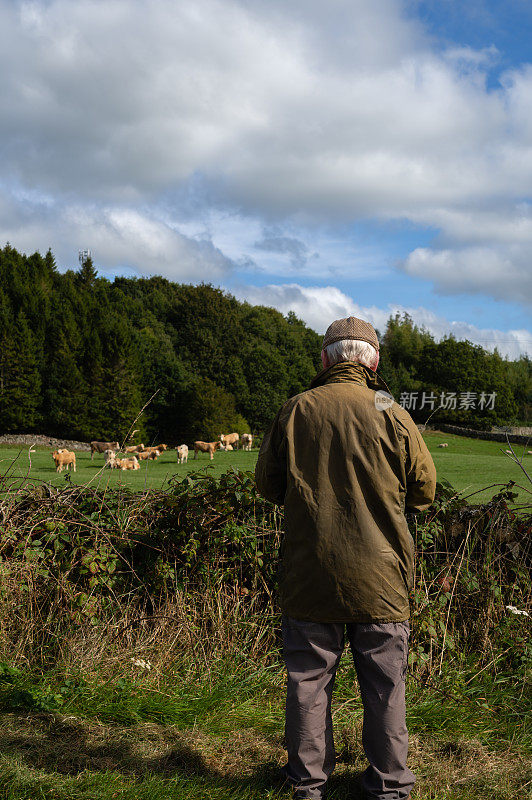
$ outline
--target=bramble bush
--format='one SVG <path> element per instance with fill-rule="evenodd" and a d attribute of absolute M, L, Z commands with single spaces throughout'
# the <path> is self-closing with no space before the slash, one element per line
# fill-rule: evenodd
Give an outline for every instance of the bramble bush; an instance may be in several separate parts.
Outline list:
<path fill-rule="evenodd" d="M 54 489 L 45 484 L 33 490 L 5 497 L 0 506 L 0 605 L 0 658 L 8 662 L 15 653 L 20 661 L 48 664 L 58 658 L 61 638 L 78 628 L 80 636 L 89 627 L 100 630 L 125 615 L 135 625 L 135 617 L 146 626 L 178 598 L 225 598 L 224 602 L 261 609 L 276 622 L 275 582 L 283 519 L 282 510 L 258 495 L 252 473 L 231 470 L 216 479 L 205 470 L 172 481 L 169 489 L 140 493 L 118 490 L 97 491 L 84 486 Z M 509 612 L 507 605 L 530 613 L 531 516 L 511 510 L 514 497 L 509 484 L 484 505 L 469 505 L 447 484 L 439 484 L 435 504 L 427 511 L 408 520 L 417 550 L 412 598 L 412 626 L 411 669 L 421 677 L 468 661 L 489 672 L 503 669 L 524 674 L 531 660 L 530 616 Z"/>

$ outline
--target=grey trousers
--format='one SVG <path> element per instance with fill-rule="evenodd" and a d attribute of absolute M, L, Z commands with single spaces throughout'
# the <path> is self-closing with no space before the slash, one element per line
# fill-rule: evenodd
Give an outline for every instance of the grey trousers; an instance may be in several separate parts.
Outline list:
<path fill-rule="evenodd" d="M 415 776 L 406 766 L 408 739 L 405 716 L 405 679 L 407 663 L 409 623 L 317 623 L 285 617 L 283 621 L 283 655 L 288 675 L 287 686 L 285 736 L 289 759 L 283 773 L 294 788 L 294 797 L 318 799 L 325 797 L 326 783 L 335 766 L 331 702 L 336 672 L 344 647 L 346 632 L 351 649 L 360 688 L 364 712 L 362 742 L 369 765 L 361 778 L 367 797 L 382 800 L 403 800 L 408 797 L 415 781 Z"/>

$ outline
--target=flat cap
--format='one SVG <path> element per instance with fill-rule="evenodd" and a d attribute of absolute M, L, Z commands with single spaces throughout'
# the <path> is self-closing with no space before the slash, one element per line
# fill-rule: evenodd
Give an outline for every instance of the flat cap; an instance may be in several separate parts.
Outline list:
<path fill-rule="evenodd" d="M 351 316 L 343 319 L 335 320 L 328 328 L 325 334 L 322 346 L 324 350 L 329 345 L 341 340 L 351 339 L 364 341 L 372 345 L 378 352 L 379 348 L 379 344 L 375 330 L 371 324 L 363 320 Z"/>

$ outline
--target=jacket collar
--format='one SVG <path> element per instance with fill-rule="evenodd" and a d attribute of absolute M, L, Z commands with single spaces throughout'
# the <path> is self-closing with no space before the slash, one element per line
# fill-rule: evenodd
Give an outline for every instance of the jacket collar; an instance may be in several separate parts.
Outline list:
<path fill-rule="evenodd" d="M 366 385 L 370 388 L 375 390 L 379 389 L 389 391 L 387 386 L 377 373 L 368 367 L 358 362 L 353 362 L 341 361 L 323 370 L 314 377 L 310 384 L 311 389 L 320 386 L 335 383 L 340 383 L 349 382 Z"/>

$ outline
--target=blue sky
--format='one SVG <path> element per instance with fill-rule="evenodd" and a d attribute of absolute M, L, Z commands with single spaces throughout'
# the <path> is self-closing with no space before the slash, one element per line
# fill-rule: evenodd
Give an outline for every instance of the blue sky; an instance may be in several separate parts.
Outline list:
<path fill-rule="evenodd" d="M 0 85 L 4 100 L 0 131 L 0 239 L 26 252 L 53 250 L 62 269 L 76 265 L 78 249 L 90 248 L 100 274 L 162 275 L 181 282 L 211 281 L 248 300 L 294 311 L 321 333 L 334 317 L 357 313 L 382 330 L 390 313 L 404 310 L 438 337 L 452 332 L 513 356 L 532 351 L 532 6 L 523 0 L 502 3 L 449 0 L 159 0 L 48 0 L 0 1 Z"/>
<path fill-rule="evenodd" d="M 501 71 L 530 62 L 531 56 L 532 26 L 532 6 L 528 0 L 481 0 L 470 0 L 466 3 L 461 0 L 429 0 L 425 2 L 415 2 L 412 7 L 415 16 L 420 19 L 441 47 L 456 45 L 468 46 L 476 50 L 480 50 L 486 47 L 495 47 L 498 52 L 497 62 L 489 79 L 489 84 L 495 87 Z"/>

